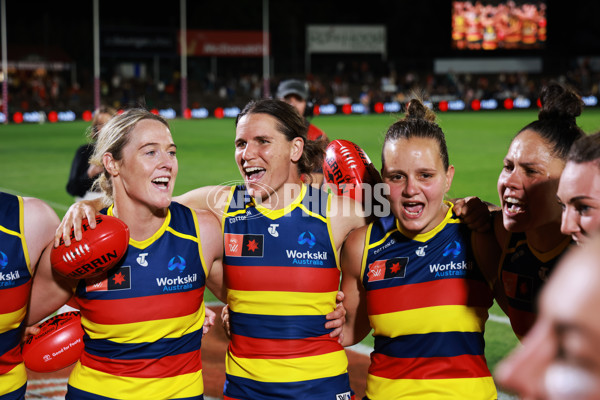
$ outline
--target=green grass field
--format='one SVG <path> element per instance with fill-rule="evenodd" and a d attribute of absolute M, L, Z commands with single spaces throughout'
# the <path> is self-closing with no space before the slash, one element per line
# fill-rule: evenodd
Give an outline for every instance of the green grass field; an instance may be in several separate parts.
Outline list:
<path fill-rule="evenodd" d="M 38 197 L 48 202 L 62 218 L 73 199 L 66 193 L 65 187 L 72 158 L 77 147 L 85 141 L 84 132 L 89 124 L 79 121 L 70 123 L 6 125 L 0 126 L 0 161 L 2 169 L 0 184 L 0 190 L 15 194 Z M 483 199 L 498 204 L 496 181 L 502 165 L 502 161 L 511 139 L 518 130 L 537 117 L 537 112 L 533 111 L 491 112 L 439 113 L 438 120 L 446 135 L 450 154 L 450 161 L 457 168 L 449 198 L 476 195 Z M 192 121 L 174 120 L 170 122 L 174 139 L 178 147 L 179 173 L 175 195 L 201 186 L 228 183 L 239 180 L 239 174 L 233 156 L 234 121 L 230 119 L 223 120 L 209 119 Z M 365 150 L 378 169 L 381 165 L 380 156 L 383 139 L 388 126 L 397 119 L 400 115 L 379 115 L 355 116 L 319 116 L 312 121 L 324 130 L 331 139 L 347 139 L 355 142 Z M 488 321 L 486 332 L 486 354 L 491 368 L 515 346 L 516 340 L 509 326 L 505 322 Z M 588 109 L 577 121 L 588 134 L 600 130 L 600 109 Z M 502 312 L 495 306 L 490 312 L 495 315 L 502 316 Z M 371 343 L 370 337 L 365 340 L 366 345 Z"/>

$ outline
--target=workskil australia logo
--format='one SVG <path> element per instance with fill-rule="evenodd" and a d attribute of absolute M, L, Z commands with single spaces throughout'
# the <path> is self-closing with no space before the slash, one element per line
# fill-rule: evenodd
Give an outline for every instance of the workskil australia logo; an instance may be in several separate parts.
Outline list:
<path fill-rule="evenodd" d="M 458 261 L 450 260 L 450 262 L 431 264 L 429 265 L 430 273 L 435 274 L 435 277 L 441 277 L 462 276 L 466 275 L 467 271 L 472 269 L 472 262 L 463 260 Z M 443 258 L 450 256 L 455 259 L 462 254 L 462 249 L 460 244 L 458 241 L 454 241 L 446 246 L 442 254 Z"/>
<path fill-rule="evenodd" d="M 179 275 L 175 277 L 166 277 L 156 278 L 157 285 L 162 288 L 162 292 L 174 292 L 192 289 L 193 285 L 198 279 L 197 272 L 192 274 L 188 274 L 184 276 Z M 182 256 L 178 255 L 170 259 L 167 265 L 168 271 L 174 271 L 180 274 L 186 269 L 186 261 Z"/>
<path fill-rule="evenodd" d="M 310 251 L 315 245 L 317 243 L 315 235 L 309 231 L 305 231 L 300 234 L 297 240 L 298 244 L 302 246 L 302 250 L 292 249 L 286 249 L 286 254 L 288 259 L 293 259 L 292 264 L 303 265 L 324 265 L 324 261 L 326 261 L 328 255 L 326 251 Z M 304 250 L 307 246 L 309 250 Z"/>

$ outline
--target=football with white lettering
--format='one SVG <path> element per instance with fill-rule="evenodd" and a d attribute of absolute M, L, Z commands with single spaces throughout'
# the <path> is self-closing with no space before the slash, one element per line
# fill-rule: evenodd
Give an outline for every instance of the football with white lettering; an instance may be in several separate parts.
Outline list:
<path fill-rule="evenodd" d="M 330 142 L 327 147 L 324 159 L 323 166 L 324 177 L 327 184 L 337 190 L 338 195 L 348 196 L 360 202 L 364 203 L 366 193 L 365 188 L 369 184 L 372 189 L 375 184 L 382 182 L 381 177 L 379 173 L 364 150 L 359 146 L 351 141 L 338 139 Z M 373 191 L 369 192 L 372 196 Z"/>
<path fill-rule="evenodd" d="M 99 214 L 95 216 L 96 222 L 96 229 L 91 229 L 86 218 L 82 222 L 82 239 L 78 241 L 74 240 L 73 228 L 71 232 L 71 245 L 66 247 L 62 238 L 58 247 L 52 248 L 50 256 L 52 268 L 65 277 L 77 279 L 85 279 L 98 276 L 115 266 L 121 259 L 127 250 L 129 241 L 129 230 L 126 224 L 116 217 Z"/>
<path fill-rule="evenodd" d="M 23 345 L 22 352 L 23 359 L 26 367 L 31 370 L 37 372 L 53 372 L 64 368 L 72 364 L 78 360 L 84 348 L 83 339 L 84 332 L 81 326 L 81 319 L 80 312 L 76 311 L 72 311 L 56 315 L 43 322 L 39 325 L 40 331 L 37 335 L 29 336 Z"/>

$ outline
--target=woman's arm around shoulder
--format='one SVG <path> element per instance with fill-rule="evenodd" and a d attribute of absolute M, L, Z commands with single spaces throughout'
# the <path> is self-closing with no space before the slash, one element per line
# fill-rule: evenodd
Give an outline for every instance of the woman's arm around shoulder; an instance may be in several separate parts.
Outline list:
<path fill-rule="evenodd" d="M 223 214 L 227 200 L 231 191 L 231 186 L 221 186 L 208 186 L 197 188 L 178 196 L 174 197 L 173 200 L 196 210 L 207 210 L 211 212 L 220 220 Z"/>
<path fill-rule="evenodd" d="M 202 252 L 207 269 L 208 274 L 206 284 L 210 291 L 221 301 L 225 302 L 226 296 L 226 292 L 223 277 L 223 239 L 220 222 L 214 214 L 206 210 L 196 210 L 200 233 L 200 240 L 202 248 Z"/>
<path fill-rule="evenodd" d="M 331 227 L 334 241 L 337 251 L 340 252 L 343 244 L 350 232 L 366 225 L 367 221 L 361 204 L 350 197 L 344 196 L 332 195 L 331 206 L 329 213 L 331 223 Z"/>
<path fill-rule="evenodd" d="M 355 344 L 361 341 L 371 330 L 370 324 L 368 319 L 366 299 L 366 292 L 362 283 L 361 275 L 362 261 L 366 238 L 367 226 L 363 226 L 351 232 L 343 245 L 341 259 L 342 278 L 341 285 L 341 290 L 344 294 L 344 299 L 343 303 L 346 310 L 346 321 L 344 327 L 343 345 L 347 346 Z"/>

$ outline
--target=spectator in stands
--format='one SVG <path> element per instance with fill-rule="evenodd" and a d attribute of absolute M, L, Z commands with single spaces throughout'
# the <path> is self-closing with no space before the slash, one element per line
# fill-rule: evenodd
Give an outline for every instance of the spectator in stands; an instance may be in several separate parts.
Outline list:
<path fill-rule="evenodd" d="M 92 185 L 96 177 L 102 172 L 103 168 L 89 163 L 89 157 L 93 154 L 94 146 L 99 130 L 112 116 L 116 114 L 116 109 L 108 106 L 101 106 L 95 113 L 87 135 L 91 141 L 79 147 L 76 152 L 72 163 L 68 182 L 66 188 L 67 192 L 74 197 L 76 201 L 84 199 L 92 199 L 101 196 L 101 192 L 97 189 L 93 189 Z"/>
<path fill-rule="evenodd" d="M 321 144 L 324 150 L 330 141 L 324 132 L 309 121 L 313 114 L 313 104 L 308 102 L 309 96 L 309 92 L 308 83 L 304 81 L 293 79 L 281 81 L 277 89 L 277 98 L 291 105 L 304 117 L 305 123 L 308 129 L 307 136 L 308 140 L 315 141 Z M 310 176 L 311 178 L 310 183 L 319 188 L 323 183 L 323 173 L 321 165 L 323 163 L 318 163 L 318 167 L 314 169 Z"/>

